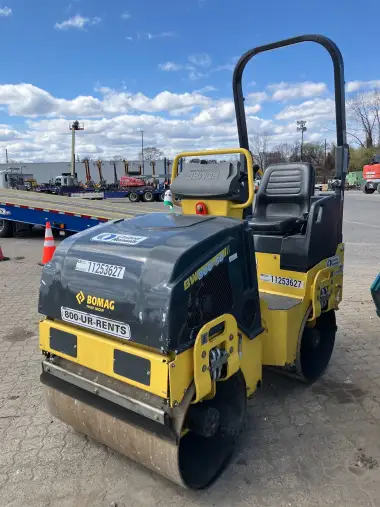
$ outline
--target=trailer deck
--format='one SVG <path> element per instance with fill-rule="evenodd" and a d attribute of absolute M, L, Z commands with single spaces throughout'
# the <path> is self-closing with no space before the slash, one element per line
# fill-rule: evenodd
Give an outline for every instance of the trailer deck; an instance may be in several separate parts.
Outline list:
<path fill-rule="evenodd" d="M 152 212 L 152 208 L 142 204 L 135 206 L 131 204 L 99 201 L 90 201 L 86 199 L 73 198 L 49 194 L 45 194 L 16 190 L 0 189 L 0 220 L 6 220 L 19 223 L 44 226 L 48 220 L 53 228 L 75 232 L 81 231 L 107 221 L 123 218 L 132 218 L 137 215 Z M 162 209 L 154 211 L 166 212 Z"/>

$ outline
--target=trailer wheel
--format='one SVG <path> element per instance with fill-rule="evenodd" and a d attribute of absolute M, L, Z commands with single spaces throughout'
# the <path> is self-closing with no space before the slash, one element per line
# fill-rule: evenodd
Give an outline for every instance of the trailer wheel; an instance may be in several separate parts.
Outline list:
<path fill-rule="evenodd" d="M 129 197 L 128 195 L 130 202 L 139 202 L 140 200 L 140 195 L 136 192 L 130 192 Z"/>
<path fill-rule="evenodd" d="M 14 236 L 13 235 L 13 231 L 12 222 L 11 222 L 7 220 L 0 219 L 0 238 L 5 238 Z"/>
<path fill-rule="evenodd" d="M 143 198 L 144 202 L 149 202 L 147 203 L 154 202 L 155 198 L 155 197 L 152 191 L 147 191 L 143 194 Z"/>
<path fill-rule="evenodd" d="M 158 195 L 158 199 L 160 202 L 164 202 L 165 192 L 163 192 Z"/>

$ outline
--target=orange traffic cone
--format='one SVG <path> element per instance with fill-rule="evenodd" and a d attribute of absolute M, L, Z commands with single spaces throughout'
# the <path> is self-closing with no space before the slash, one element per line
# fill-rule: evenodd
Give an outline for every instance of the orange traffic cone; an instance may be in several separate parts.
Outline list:
<path fill-rule="evenodd" d="M 46 222 L 45 235 L 44 245 L 43 250 L 43 254 L 42 261 L 39 265 L 44 265 L 49 262 L 50 262 L 52 258 L 56 248 L 54 242 L 54 240 L 51 227 L 50 222 Z"/>
<path fill-rule="evenodd" d="M 5 261 L 9 260 L 9 257 L 5 257 L 3 254 L 1 246 L 0 247 L 0 263 L 1 261 Z"/>

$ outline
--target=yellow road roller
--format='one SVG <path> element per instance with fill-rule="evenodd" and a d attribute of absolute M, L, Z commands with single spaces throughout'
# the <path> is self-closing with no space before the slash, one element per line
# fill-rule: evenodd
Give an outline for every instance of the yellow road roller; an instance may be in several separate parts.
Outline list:
<path fill-rule="evenodd" d="M 40 323 L 40 345 L 43 355 L 41 380 L 46 403 L 51 414 L 81 432 L 177 483 L 191 489 L 205 488 L 218 478 L 231 458 L 244 422 L 247 400 L 261 384 L 263 367 L 269 365 L 310 384 L 319 378 L 328 365 L 333 349 L 337 327 L 335 313 L 342 298 L 344 246 L 342 240 L 343 198 L 349 151 L 346 140 L 343 60 L 340 51 L 332 41 L 320 35 L 305 35 L 256 48 L 242 55 L 232 77 L 240 148 L 178 154 L 173 163 L 171 189 L 180 213 L 155 213 L 111 221 L 67 238 L 58 247 L 51 262 L 44 266 L 40 285 L 39 312 L 46 317 Z M 249 147 L 242 86 L 243 69 L 253 56 L 266 51 L 308 41 L 319 43 L 330 53 L 334 70 L 337 140 L 334 191 L 314 195 L 314 168 L 308 163 L 275 164 L 266 168 L 254 202 L 254 170 Z M 179 165 L 181 158 L 237 154 L 236 162 L 224 161 L 213 164 L 192 163 Z"/>

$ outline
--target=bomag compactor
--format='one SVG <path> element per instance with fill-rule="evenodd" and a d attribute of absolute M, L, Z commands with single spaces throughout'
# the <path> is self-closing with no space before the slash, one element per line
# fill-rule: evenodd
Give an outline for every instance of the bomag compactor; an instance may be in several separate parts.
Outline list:
<path fill-rule="evenodd" d="M 240 145 L 237 149 L 178 154 L 173 163 L 171 190 L 183 213 L 156 213 L 108 222 L 65 239 L 57 249 L 51 262 L 44 266 L 40 288 L 39 311 L 46 317 L 40 324 L 40 347 L 44 356 L 41 375 L 47 406 L 53 415 L 79 431 L 183 486 L 194 489 L 204 488 L 219 476 L 231 457 L 244 421 L 247 400 L 261 384 L 263 366 L 271 366 L 307 382 L 314 382 L 325 370 L 332 354 L 337 327 L 335 314 L 342 297 L 344 247 L 342 241 L 343 192 L 349 154 L 345 136 L 345 109 L 343 63 L 340 51 L 333 42 L 322 36 L 306 35 L 256 48 L 241 56 L 234 72 L 233 88 Z M 330 54 L 334 65 L 337 139 L 335 191 L 314 196 L 314 168 L 305 162 L 267 166 L 252 209 L 254 194 L 253 162 L 249 150 L 242 84 L 243 71 L 248 61 L 258 53 L 306 41 L 320 43 Z M 179 160 L 186 158 L 228 154 L 240 154 L 240 160 L 215 164 L 184 164 L 182 172 L 178 172 Z"/>

